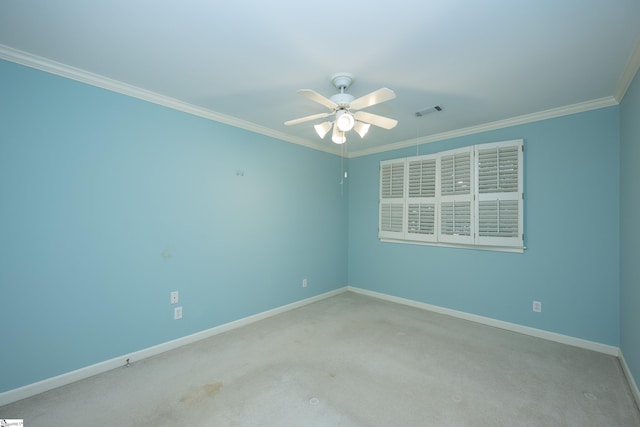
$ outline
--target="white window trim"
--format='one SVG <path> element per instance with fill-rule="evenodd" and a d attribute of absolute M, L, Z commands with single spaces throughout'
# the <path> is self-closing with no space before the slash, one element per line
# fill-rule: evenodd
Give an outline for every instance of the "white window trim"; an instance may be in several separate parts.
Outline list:
<path fill-rule="evenodd" d="M 524 169 L 524 144 L 522 139 L 476 145 L 427 155 L 380 161 L 379 238 L 382 242 L 387 242 L 499 251 L 523 253 L 525 248 L 524 243 L 524 191 L 523 187 Z M 480 182 L 479 159 L 478 153 L 485 150 L 499 149 L 504 147 L 517 147 L 517 192 L 481 193 L 479 189 Z M 468 152 L 471 157 L 471 168 L 469 172 L 468 182 L 470 194 L 442 194 L 441 182 L 442 159 L 449 156 Z M 509 228 L 501 228 L 508 231 L 507 237 L 495 236 L 490 228 L 491 236 L 480 236 L 480 202 L 509 200 L 509 210 L 504 211 L 513 215 L 513 207 L 517 205 L 517 235 L 512 227 L 515 222 L 512 216 L 507 217 Z M 436 159 L 436 197 L 410 197 L 409 192 L 410 165 L 420 161 Z M 452 202 L 469 203 L 469 235 L 445 234 L 440 227 L 442 223 L 442 204 Z M 388 172 L 390 164 L 397 168 L 402 163 L 404 177 L 402 189 L 396 188 L 395 198 L 384 197 L 382 190 L 383 169 Z M 393 231 L 385 230 L 382 223 L 382 208 L 390 203 L 402 207 L 402 226 Z M 416 225 L 416 210 L 409 211 L 409 206 L 435 204 L 433 221 L 434 233 L 427 233 L 422 228 L 423 224 Z M 459 181 L 461 185 L 466 186 L 466 178 Z M 496 225 L 499 225 L 499 214 L 496 214 Z M 507 163 L 510 171 L 513 163 Z"/>

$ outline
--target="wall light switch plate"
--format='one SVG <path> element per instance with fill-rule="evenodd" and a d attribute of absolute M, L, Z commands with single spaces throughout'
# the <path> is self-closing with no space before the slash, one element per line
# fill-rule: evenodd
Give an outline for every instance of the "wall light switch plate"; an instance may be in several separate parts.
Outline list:
<path fill-rule="evenodd" d="M 175 307 L 174 310 L 174 320 L 178 320 L 182 318 L 182 307 Z"/>
<path fill-rule="evenodd" d="M 171 304 L 175 304 L 178 303 L 179 299 L 179 295 L 178 291 L 174 291 L 170 293 L 170 302 Z"/>

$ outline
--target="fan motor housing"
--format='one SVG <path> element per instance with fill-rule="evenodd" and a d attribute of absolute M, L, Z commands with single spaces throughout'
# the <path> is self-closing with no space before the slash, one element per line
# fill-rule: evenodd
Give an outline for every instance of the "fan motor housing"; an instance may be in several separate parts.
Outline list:
<path fill-rule="evenodd" d="M 354 99 L 354 97 L 350 94 L 344 93 L 340 93 L 338 94 L 334 94 L 334 95 L 330 97 L 330 100 L 337 104 L 340 108 L 347 108 L 349 105 Z"/>

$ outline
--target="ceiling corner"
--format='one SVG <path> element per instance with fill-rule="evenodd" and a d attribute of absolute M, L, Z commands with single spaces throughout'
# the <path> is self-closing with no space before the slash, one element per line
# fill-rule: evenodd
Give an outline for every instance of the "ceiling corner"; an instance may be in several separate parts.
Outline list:
<path fill-rule="evenodd" d="M 624 97 L 632 81 L 640 68 L 640 37 L 639 37 L 631 54 L 623 72 L 618 83 L 614 96 L 617 102 L 620 103 Z"/>

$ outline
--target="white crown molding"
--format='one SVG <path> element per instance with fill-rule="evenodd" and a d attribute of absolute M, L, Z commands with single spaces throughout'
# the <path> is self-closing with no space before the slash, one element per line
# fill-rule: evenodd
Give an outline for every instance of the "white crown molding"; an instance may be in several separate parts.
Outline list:
<path fill-rule="evenodd" d="M 0 58 L 9 61 L 74 80 L 180 111 L 270 137 L 339 156 L 343 155 L 340 147 L 320 145 L 310 140 L 291 136 L 257 124 L 219 113 L 109 78 L 6 46 L 0 44 Z M 409 140 L 379 147 L 344 153 L 345 157 L 352 158 L 414 146 L 513 126 L 606 107 L 618 104 L 631 82 L 640 65 L 640 43 L 638 43 L 630 59 L 619 85 L 616 97 L 607 97 L 493 122 Z"/>
<path fill-rule="evenodd" d="M 0 44 L 0 58 L 15 63 L 94 86 L 129 96 L 186 113 L 225 124 L 270 137 L 336 155 L 340 155 L 340 150 L 334 147 L 328 147 L 320 145 L 306 139 L 293 137 L 266 127 L 230 116 L 219 113 L 166 96 L 77 68 Z"/>
<path fill-rule="evenodd" d="M 640 36 L 631 55 L 621 76 L 614 96 L 618 103 L 622 101 L 628 89 L 637 73 L 640 68 Z"/>
<path fill-rule="evenodd" d="M 588 111 L 616 105 L 618 104 L 617 100 L 611 96 L 552 109 L 479 125 L 427 136 L 383 146 L 366 149 L 349 153 L 349 158 L 364 156 L 418 145 L 460 137 L 534 122 Z"/>

